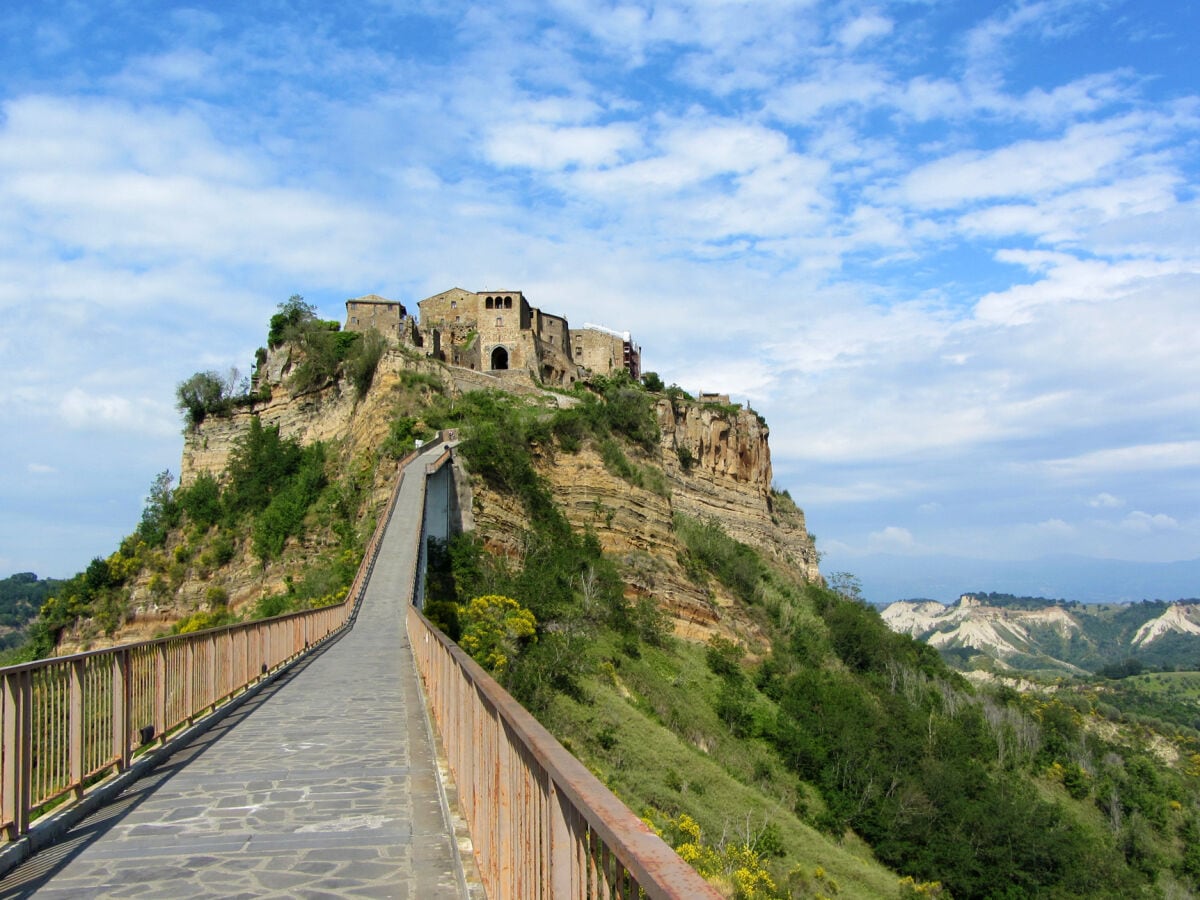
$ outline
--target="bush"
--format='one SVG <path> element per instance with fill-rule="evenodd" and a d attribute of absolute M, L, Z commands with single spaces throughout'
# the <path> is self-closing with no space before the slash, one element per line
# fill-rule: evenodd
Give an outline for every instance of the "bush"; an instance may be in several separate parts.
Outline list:
<path fill-rule="evenodd" d="M 472 599 L 461 612 L 459 618 L 462 629 L 460 645 L 485 668 L 501 674 L 525 641 L 535 638 L 536 620 L 533 614 L 514 599 L 499 595 L 487 595 Z"/>
<path fill-rule="evenodd" d="M 655 393 L 662 393 L 665 389 L 665 385 L 657 373 L 650 371 L 642 374 L 641 381 L 645 388 L 649 391 Z"/>
<path fill-rule="evenodd" d="M 187 487 L 176 490 L 176 501 L 188 520 L 201 532 L 205 532 L 220 520 L 222 511 L 220 488 L 215 478 L 207 472 L 201 474 Z"/>
<path fill-rule="evenodd" d="M 371 385 L 380 360 L 386 347 L 386 339 L 374 328 L 362 333 L 362 337 L 352 347 L 346 362 L 346 371 L 360 400 L 366 395 Z"/>

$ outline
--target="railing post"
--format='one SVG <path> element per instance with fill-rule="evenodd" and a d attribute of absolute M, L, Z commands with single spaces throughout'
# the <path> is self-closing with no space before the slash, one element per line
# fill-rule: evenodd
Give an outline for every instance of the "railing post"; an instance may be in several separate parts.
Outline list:
<path fill-rule="evenodd" d="M 573 839 L 570 826 L 570 809 L 569 800 L 561 795 L 554 782 L 550 780 L 548 800 L 548 816 L 549 896 L 556 899 L 572 897 L 572 864 L 574 853 Z"/>
<path fill-rule="evenodd" d="M 155 683 L 154 692 L 154 739 L 161 744 L 166 729 L 167 715 L 167 658 L 168 644 L 164 642 L 157 644 L 154 665 Z"/>
<path fill-rule="evenodd" d="M 130 692 L 131 688 L 129 676 L 130 652 L 128 648 L 121 648 L 113 654 L 112 685 L 112 754 L 118 773 L 128 768 L 131 756 L 129 736 L 130 704 Z"/>
<path fill-rule="evenodd" d="M 83 759 L 84 725 L 83 680 L 85 663 L 83 659 L 76 659 L 71 662 L 70 671 L 69 694 L 69 778 L 75 798 L 81 796 L 83 788 Z"/>
<path fill-rule="evenodd" d="M 28 831 L 32 768 L 32 676 L 29 669 L 6 675 L 3 684 L 4 721 L 3 774 L 3 812 L 8 840 L 13 840 Z"/>
<path fill-rule="evenodd" d="M 185 666 L 183 692 L 184 709 L 186 713 L 185 721 L 189 726 L 194 722 L 195 714 L 194 688 L 195 674 L 196 641 L 190 640 L 186 643 L 185 656 Z"/>

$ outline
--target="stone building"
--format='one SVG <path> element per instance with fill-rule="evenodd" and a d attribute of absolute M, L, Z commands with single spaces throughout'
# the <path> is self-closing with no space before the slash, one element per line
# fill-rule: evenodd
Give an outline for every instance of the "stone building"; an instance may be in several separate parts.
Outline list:
<path fill-rule="evenodd" d="M 364 331 L 373 327 L 386 337 L 401 343 L 412 343 L 416 325 L 415 320 L 408 316 L 407 311 L 403 304 L 374 294 L 370 294 L 346 301 L 346 318 L 345 331 Z"/>
<path fill-rule="evenodd" d="M 627 335 L 593 326 L 573 331 L 564 317 L 550 314 L 530 305 L 520 290 L 474 292 L 453 288 L 419 301 L 419 321 L 408 316 L 403 305 L 374 295 L 347 301 L 346 330 L 364 330 L 373 326 L 393 340 L 414 347 L 449 364 L 506 377 L 510 374 L 530 377 L 543 383 L 569 386 L 589 372 L 608 375 L 623 368 L 636 378 L 640 376 L 640 350 Z"/>
<path fill-rule="evenodd" d="M 640 347 L 632 342 L 629 332 L 618 332 L 599 326 L 585 323 L 582 329 L 571 330 L 571 345 L 572 359 L 576 364 L 596 373 L 609 374 L 624 368 L 635 379 L 640 378 Z"/>

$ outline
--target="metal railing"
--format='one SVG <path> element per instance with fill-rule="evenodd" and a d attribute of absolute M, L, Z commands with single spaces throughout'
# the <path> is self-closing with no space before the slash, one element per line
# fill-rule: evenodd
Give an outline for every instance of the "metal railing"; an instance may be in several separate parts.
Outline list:
<path fill-rule="evenodd" d="M 654 900 L 700 900 L 721 896 L 575 758 L 477 664 L 410 605 L 407 626 L 413 652 L 456 784 L 484 888 L 490 900 L 570 900 L 650 897 Z"/>
<path fill-rule="evenodd" d="M 3 840 L 12 841 L 28 833 L 34 819 L 44 811 L 81 798 L 87 787 L 128 768 L 139 750 L 161 743 L 168 737 L 342 631 L 352 623 L 372 571 L 408 465 L 420 453 L 414 450 L 397 464 L 397 479 L 343 603 L 268 619 L 7 667 L 0 669 L 0 826 Z"/>
<path fill-rule="evenodd" d="M 0 760 L 0 827 L 9 841 L 28 832 L 32 819 L 44 806 L 82 797 L 85 787 L 107 774 L 125 770 L 139 749 L 155 744 L 339 631 L 347 620 L 350 604 L 345 603 L 261 621 L 51 659 L 0 669 L 0 701 L 3 721 L 2 756 Z"/>

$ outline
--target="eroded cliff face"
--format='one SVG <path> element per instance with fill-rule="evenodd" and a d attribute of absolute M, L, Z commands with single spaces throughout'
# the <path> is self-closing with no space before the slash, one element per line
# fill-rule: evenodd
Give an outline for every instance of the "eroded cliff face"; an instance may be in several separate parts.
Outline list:
<path fill-rule="evenodd" d="M 271 352 L 266 367 L 272 392 L 270 400 L 235 410 L 231 415 L 206 419 L 199 428 L 185 433 L 179 483 L 187 485 L 203 472 L 219 478 L 227 467 L 231 453 L 238 440 L 245 434 L 256 415 L 266 427 L 278 426 L 281 437 L 306 444 L 318 441 L 336 442 L 344 454 L 351 456 L 373 452 L 388 435 L 393 393 L 405 370 L 437 374 L 437 364 L 413 358 L 398 350 L 387 351 L 381 358 L 370 391 L 360 400 L 348 384 L 340 383 L 309 393 L 291 394 L 285 383 L 292 366 L 288 349 Z"/>
<path fill-rule="evenodd" d="M 662 464 L 671 482 L 675 510 L 700 519 L 717 518 L 730 536 L 777 558 L 798 569 L 809 581 L 820 581 L 817 554 L 801 510 L 787 498 L 773 495 L 768 426 L 753 412 L 741 408 L 735 412 L 726 407 L 689 403 L 676 405 L 665 399 L 658 402 L 658 415 L 662 438 Z M 694 461 L 686 470 L 679 457 L 681 449 Z"/>
<path fill-rule="evenodd" d="M 678 559 L 683 550 L 672 529 L 676 512 L 699 519 L 717 519 L 728 535 L 799 571 L 807 580 L 820 580 L 815 547 L 806 529 L 803 513 L 786 499 L 772 495 L 768 429 L 753 412 L 661 399 L 656 407 L 662 436 L 657 453 L 645 455 L 629 452 L 634 464 L 661 467 L 666 476 L 666 494 L 632 484 L 607 470 L 597 449 L 586 444 L 576 454 L 540 447 L 538 466 L 551 485 L 557 503 L 574 527 L 593 529 L 605 550 L 619 561 L 630 600 L 649 595 L 670 614 L 677 635 L 703 642 L 715 634 L 758 645 L 764 637 L 751 614 L 714 581 L 702 586 L 691 580 Z M 519 503 L 476 483 L 473 507 L 476 524 L 493 550 L 519 556 L 523 515 Z M 692 461 L 687 467 L 681 462 L 680 450 Z"/>
<path fill-rule="evenodd" d="M 655 453 L 627 450 L 636 465 L 661 470 L 666 479 L 653 490 L 631 484 L 607 470 L 597 449 L 586 444 L 575 454 L 551 446 L 534 448 L 535 459 L 569 521 L 578 528 L 591 527 L 622 568 L 628 598 L 650 597 L 668 612 L 680 637 L 706 641 L 713 633 L 757 644 L 761 635 L 752 616 L 718 584 L 696 585 L 679 562 L 683 549 L 673 534 L 676 513 L 702 519 L 716 518 L 729 535 L 794 568 L 810 580 L 820 579 L 815 549 L 806 531 L 803 514 L 788 500 L 772 494 L 768 428 L 754 413 L 737 408 L 663 399 L 655 407 L 662 438 Z M 370 391 L 360 400 L 348 384 L 332 385 L 320 391 L 295 395 L 286 388 L 292 361 L 286 350 L 271 353 L 263 369 L 272 388 L 272 398 L 224 417 L 211 417 L 185 436 L 180 479 L 186 486 L 203 472 L 221 478 L 236 445 L 257 415 L 264 426 L 278 426 L 283 438 L 328 442 L 343 472 L 354 471 L 369 491 L 368 509 L 381 508 L 395 477 L 389 461 L 378 463 L 378 447 L 386 440 L 408 372 L 438 378 L 453 394 L 490 387 L 539 396 L 547 406 L 572 404 L 573 399 L 479 372 L 453 369 L 393 348 L 382 357 Z M 162 551 L 170 565 L 171 581 L 145 573 L 131 588 L 131 621 L 109 640 L 83 633 L 68 637 L 63 647 L 95 646 L 151 636 L 176 620 L 209 608 L 212 588 L 221 588 L 234 611 L 248 608 L 264 595 L 282 592 L 307 557 L 329 550 L 335 538 L 314 528 L 301 542 L 290 541 L 282 558 L 263 568 L 245 541 L 229 564 L 214 569 L 179 535 Z M 477 479 L 469 479 L 474 496 L 468 508 L 474 525 L 492 550 L 518 557 L 525 518 L 517 500 L 491 492 Z"/>

